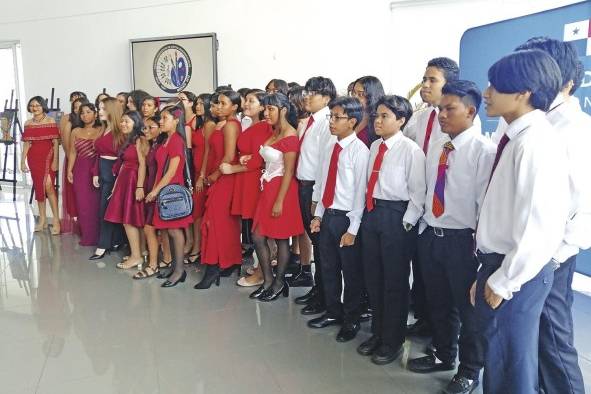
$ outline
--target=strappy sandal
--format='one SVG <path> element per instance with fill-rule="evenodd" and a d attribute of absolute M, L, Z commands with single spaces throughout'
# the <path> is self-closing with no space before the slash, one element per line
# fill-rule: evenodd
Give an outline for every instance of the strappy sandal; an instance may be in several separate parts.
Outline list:
<path fill-rule="evenodd" d="M 171 266 L 172 264 L 172 260 L 168 262 L 163 261 L 165 260 L 160 260 L 162 261 L 159 261 L 158 266 L 160 268 L 167 268 Z"/>
<path fill-rule="evenodd" d="M 134 273 L 133 279 L 137 280 L 146 279 L 152 277 L 156 275 L 160 272 L 159 268 L 157 266 L 155 269 L 149 266 L 139 271 L 135 274 Z"/>
<path fill-rule="evenodd" d="M 187 255 L 184 261 L 185 264 L 196 264 L 200 262 L 201 253 L 199 252 L 196 253 Z M 192 259 L 190 258 L 195 257 Z"/>
<path fill-rule="evenodd" d="M 117 268 L 125 270 L 137 267 L 139 265 L 143 262 L 143 259 L 140 259 L 135 262 L 129 263 L 129 258 L 128 260 L 124 260 L 120 262 L 116 265 Z"/>

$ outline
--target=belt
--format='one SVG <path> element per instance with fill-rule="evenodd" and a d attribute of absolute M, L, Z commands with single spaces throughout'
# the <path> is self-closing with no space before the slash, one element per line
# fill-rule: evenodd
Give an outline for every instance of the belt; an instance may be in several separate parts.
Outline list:
<path fill-rule="evenodd" d="M 429 226 L 428 225 L 427 230 L 432 231 L 437 237 L 454 236 L 471 236 L 474 232 L 473 230 L 468 228 L 462 229 L 449 229 Z"/>
<path fill-rule="evenodd" d="M 337 209 L 327 208 L 324 213 L 329 215 L 336 216 L 346 216 L 346 214 L 350 211 L 341 210 Z"/>
<path fill-rule="evenodd" d="M 303 186 L 314 186 L 315 182 L 316 181 L 310 180 L 299 180 L 298 178 L 298 183 Z"/>
<path fill-rule="evenodd" d="M 377 207 L 381 207 L 393 209 L 397 210 L 401 210 L 405 211 L 406 210 L 408 205 L 408 201 L 399 201 L 389 200 L 375 199 L 374 197 L 374 206 Z"/>

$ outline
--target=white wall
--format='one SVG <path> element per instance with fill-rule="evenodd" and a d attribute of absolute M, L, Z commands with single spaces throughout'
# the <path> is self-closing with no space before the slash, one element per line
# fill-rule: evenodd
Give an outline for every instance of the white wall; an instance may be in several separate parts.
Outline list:
<path fill-rule="evenodd" d="M 93 96 L 104 87 L 111 93 L 130 89 L 129 39 L 136 38 L 215 32 L 219 38 L 218 68 L 219 84 L 231 83 L 235 87 L 262 87 L 271 78 L 278 77 L 303 83 L 309 76 L 320 75 L 331 77 L 340 91 L 345 91 L 348 82 L 362 75 L 375 75 L 381 79 L 387 91 L 404 95 L 421 78 L 425 63 L 430 57 L 447 56 L 458 59 L 460 37 L 467 28 L 577 2 L 572 0 L 449 0 L 415 1 L 413 6 L 390 9 L 390 0 L 201 0 L 185 1 L 163 0 L 103 0 L 99 2 L 27 0 L 4 2 L 0 16 L 0 40 L 21 40 L 26 95 L 48 95 L 52 86 L 64 103 L 70 90 L 83 90 Z"/>

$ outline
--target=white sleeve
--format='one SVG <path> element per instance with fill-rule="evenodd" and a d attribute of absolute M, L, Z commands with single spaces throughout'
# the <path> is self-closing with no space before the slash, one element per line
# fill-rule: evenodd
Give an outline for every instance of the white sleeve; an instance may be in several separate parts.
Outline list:
<path fill-rule="evenodd" d="M 476 209 L 477 217 L 479 216 L 482 205 L 490 179 L 492 168 L 496 154 L 495 146 L 488 140 L 482 147 L 478 157 L 476 172 L 476 183 L 475 187 L 476 193 Z"/>
<path fill-rule="evenodd" d="M 403 217 L 403 222 L 409 223 L 414 226 L 422 216 L 424 211 L 424 206 L 426 198 L 426 186 L 425 163 L 425 156 L 421 149 L 414 149 L 409 154 L 412 158 L 406 162 L 406 173 L 409 196 L 409 201 L 407 209 Z"/>
<path fill-rule="evenodd" d="M 323 164 L 326 157 L 329 154 L 327 148 L 333 136 L 330 133 L 329 129 L 329 125 L 327 122 L 324 127 L 323 127 L 318 130 L 318 134 L 317 141 L 319 145 L 319 155 L 320 155 L 318 163 L 321 163 L 316 170 L 315 183 L 313 189 L 312 202 L 318 202 L 321 198 L 321 191 L 320 186 L 323 174 L 322 173 Z"/>
<path fill-rule="evenodd" d="M 350 218 L 350 223 L 347 232 L 351 234 L 356 235 L 359 229 L 365 205 L 365 199 L 367 183 L 367 169 L 369 158 L 369 151 L 364 145 L 359 150 L 354 165 L 355 183 L 353 209 L 346 214 Z"/>

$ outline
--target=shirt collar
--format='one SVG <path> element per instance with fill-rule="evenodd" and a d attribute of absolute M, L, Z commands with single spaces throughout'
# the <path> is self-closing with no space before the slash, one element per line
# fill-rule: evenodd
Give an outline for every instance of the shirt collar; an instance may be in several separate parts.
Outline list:
<path fill-rule="evenodd" d="M 565 103 L 566 100 L 563 94 L 561 93 L 559 93 L 554 100 L 550 106 L 548 112 L 550 112 L 557 108 L 559 106 Z"/>
<path fill-rule="evenodd" d="M 311 115 L 313 118 L 315 122 L 323 120 L 326 120 L 326 115 L 328 115 L 330 111 L 328 106 L 326 106 L 319 110 L 315 113 Z"/>
<path fill-rule="evenodd" d="M 344 149 L 357 138 L 356 134 L 354 131 L 351 135 L 337 142 L 341 147 L 342 148 Z"/>
<path fill-rule="evenodd" d="M 401 129 L 400 131 L 395 134 L 395 135 L 391 137 L 386 140 L 382 140 L 386 145 L 388 149 L 388 150 L 392 148 L 395 143 L 403 138 L 403 134 Z"/>
<path fill-rule="evenodd" d="M 444 137 L 442 145 L 449 141 L 451 142 L 455 149 L 459 149 L 463 145 L 469 141 L 474 133 L 478 132 L 478 126 L 473 125 L 458 135 L 452 140 L 448 135 L 444 133 L 445 137 Z"/>
<path fill-rule="evenodd" d="M 536 109 L 523 115 L 509 124 L 505 134 L 512 140 L 522 132 L 533 124 L 537 122 L 541 119 L 545 117 L 545 113 L 540 110 Z"/>

